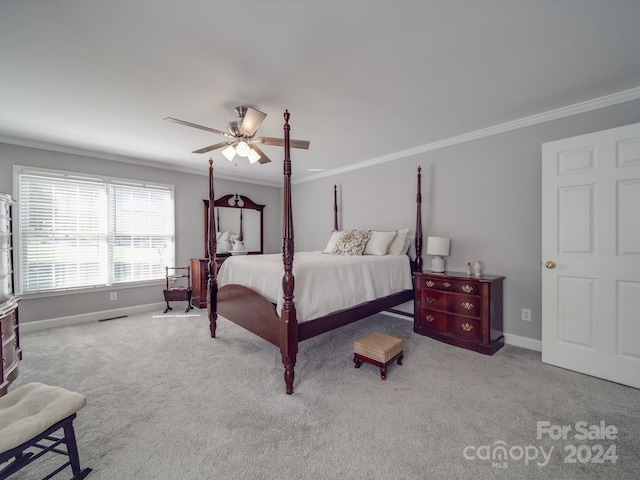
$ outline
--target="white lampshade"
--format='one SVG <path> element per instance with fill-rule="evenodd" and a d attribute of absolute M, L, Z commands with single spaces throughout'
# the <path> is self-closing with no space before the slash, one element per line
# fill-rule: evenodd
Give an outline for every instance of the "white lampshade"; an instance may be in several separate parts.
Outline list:
<path fill-rule="evenodd" d="M 234 157 L 235 157 L 236 151 L 233 145 L 230 145 L 221 152 L 229 161 L 233 161 Z"/>
<path fill-rule="evenodd" d="M 431 255 L 444 256 L 448 256 L 450 248 L 450 239 L 443 237 L 427 237 L 427 254 Z"/>
<path fill-rule="evenodd" d="M 250 163 L 253 164 L 260 160 L 261 157 L 262 156 L 253 149 L 250 149 L 248 156 Z"/>
<path fill-rule="evenodd" d="M 242 141 L 240 141 L 237 146 L 236 148 L 236 152 L 239 156 L 246 157 L 248 156 L 251 150 L 249 146 L 246 142 Z"/>
<path fill-rule="evenodd" d="M 449 255 L 450 245 L 450 239 L 445 237 L 427 237 L 427 255 L 433 255 L 431 263 L 431 271 L 434 272 L 440 273 L 445 271 L 445 260 L 441 257 Z"/>

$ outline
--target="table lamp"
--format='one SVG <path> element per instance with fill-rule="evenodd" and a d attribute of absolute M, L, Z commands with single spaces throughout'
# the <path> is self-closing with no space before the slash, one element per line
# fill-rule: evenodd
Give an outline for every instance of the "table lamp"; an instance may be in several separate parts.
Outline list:
<path fill-rule="evenodd" d="M 427 255 L 433 255 L 431 262 L 431 271 L 437 273 L 441 273 L 445 271 L 445 261 L 443 257 L 449 255 L 450 243 L 450 239 L 443 237 L 427 237 Z"/>

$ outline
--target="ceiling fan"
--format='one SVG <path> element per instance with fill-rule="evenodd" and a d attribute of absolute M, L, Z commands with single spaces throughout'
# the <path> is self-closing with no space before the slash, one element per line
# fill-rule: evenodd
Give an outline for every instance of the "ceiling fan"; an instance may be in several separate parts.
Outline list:
<path fill-rule="evenodd" d="M 267 115 L 251 107 L 239 106 L 234 109 L 240 119 L 228 123 L 226 132 L 170 117 L 164 119 L 183 125 L 204 130 L 231 138 L 225 141 L 196 150 L 191 153 L 203 154 L 220 148 L 227 147 L 221 152 L 229 161 L 233 161 L 236 154 L 242 157 L 247 157 L 252 164 L 257 162 L 263 164 L 271 161 L 257 145 L 284 146 L 284 140 L 280 138 L 268 137 L 254 137 L 257 130 Z M 310 141 L 290 140 L 290 147 L 294 148 L 309 149 Z"/>

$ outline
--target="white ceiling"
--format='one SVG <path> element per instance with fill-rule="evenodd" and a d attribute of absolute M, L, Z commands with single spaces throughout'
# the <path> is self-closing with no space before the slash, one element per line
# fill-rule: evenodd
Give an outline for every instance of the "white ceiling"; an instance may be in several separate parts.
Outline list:
<path fill-rule="evenodd" d="M 283 110 L 291 111 L 292 138 L 311 141 L 311 150 L 292 150 L 294 180 L 385 158 L 400 158 L 406 151 L 537 114 L 640 87 L 640 1 L 607 0 L 339 1 L 60 1 L 0 0 L 0 141 L 97 153 L 108 158 L 126 157 L 206 174 L 209 155 L 191 154 L 192 150 L 223 141 L 224 137 L 162 120 L 170 116 L 222 130 L 236 117 L 233 107 L 248 104 L 268 114 L 257 135 L 282 137 Z M 250 166 L 245 158 L 232 165 L 217 150 L 212 154 L 217 175 L 280 185 L 282 148 L 264 146 L 273 163 Z"/>

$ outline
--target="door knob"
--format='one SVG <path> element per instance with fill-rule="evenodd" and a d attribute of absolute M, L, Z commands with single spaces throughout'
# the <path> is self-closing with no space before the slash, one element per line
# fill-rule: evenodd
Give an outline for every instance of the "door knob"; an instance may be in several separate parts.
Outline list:
<path fill-rule="evenodd" d="M 551 261 L 547 261 L 545 264 L 546 268 L 551 269 L 555 268 L 556 266 L 555 262 Z"/>

